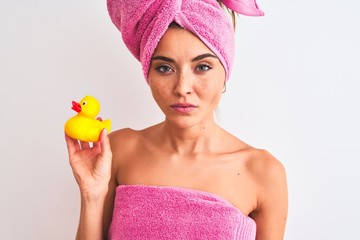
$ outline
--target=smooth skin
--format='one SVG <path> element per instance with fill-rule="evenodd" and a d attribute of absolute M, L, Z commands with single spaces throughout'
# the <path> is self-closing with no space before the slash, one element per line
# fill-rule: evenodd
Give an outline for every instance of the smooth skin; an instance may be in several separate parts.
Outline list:
<path fill-rule="evenodd" d="M 175 28 L 169 28 L 163 37 L 154 53 L 149 73 L 149 84 L 153 97 L 165 115 L 165 120 L 157 125 L 138 131 L 130 129 L 123 129 L 113 132 L 108 138 L 106 131 L 102 132 L 99 143 L 95 143 L 93 147 L 86 143 L 80 143 L 66 136 L 66 140 L 69 153 L 70 163 L 81 192 L 81 211 L 77 239 L 106 239 L 112 215 L 116 186 L 126 184 L 134 184 L 164 186 L 173 186 L 210 192 L 227 200 L 242 212 L 255 220 L 257 227 L 256 240 L 283 240 L 288 208 L 286 176 L 284 168 L 281 163 L 265 150 L 255 149 L 218 126 L 214 118 L 214 112 L 221 98 L 225 79 L 224 68 L 214 53 L 195 36 L 187 30 Z M 186 109 L 175 107 L 185 103 L 195 106 Z"/>

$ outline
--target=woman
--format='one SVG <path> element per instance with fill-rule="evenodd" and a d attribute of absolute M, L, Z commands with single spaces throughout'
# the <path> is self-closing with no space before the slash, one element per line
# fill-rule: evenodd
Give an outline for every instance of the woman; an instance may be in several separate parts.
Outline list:
<path fill-rule="evenodd" d="M 105 130 L 101 133 L 100 141 L 92 145 L 66 137 L 70 163 L 81 192 L 81 211 L 77 239 L 258 239 L 283 239 L 287 213 L 287 192 L 285 171 L 281 163 L 267 152 L 250 146 L 218 126 L 214 119 L 214 112 L 220 100 L 225 84 L 231 72 L 234 50 L 234 35 L 231 23 L 216 0 L 194 0 L 132 1 L 108 0 L 109 15 L 121 32 L 126 45 L 143 66 L 144 74 L 156 102 L 165 115 L 165 121 L 140 131 L 122 129 L 114 132 L 108 137 Z M 254 3 L 250 7 L 222 1 L 243 15 L 263 15 Z"/>

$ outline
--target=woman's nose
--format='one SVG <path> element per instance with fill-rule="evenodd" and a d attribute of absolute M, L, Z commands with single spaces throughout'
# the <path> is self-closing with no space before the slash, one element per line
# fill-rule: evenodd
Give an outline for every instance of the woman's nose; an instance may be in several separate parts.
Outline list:
<path fill-rule="evenodd" d="M 176 84 L 174 88 L 174 94 L 178 96 L 183 96 L 190 95 L 193 91 L 193 81 L 191 73 L 184 71 L 180 71 L 178 75 Z"/>

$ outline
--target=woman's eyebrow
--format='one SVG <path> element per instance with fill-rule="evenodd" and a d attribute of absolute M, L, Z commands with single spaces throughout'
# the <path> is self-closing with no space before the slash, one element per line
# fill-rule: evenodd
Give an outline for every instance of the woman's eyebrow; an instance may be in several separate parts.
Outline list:
<path fill-rule="evenodd" d="M 216 58 L 217 59 L 218 57 L 214 55 L 209 53 L 204 53 L 206 54 L 202 54 L 196 57 L 191 60 L 193 62 L 201 60 L 208 57 Z"/>
<path fill-rule="evenodd" d="M 217 59 L 218 57 L 214 55 L 209 53 L 204 53 L 206 54 L 202 54 L 196 57 L 191 60 L 193 62 L 201 60 L 208 57 L 216 58 Z M 150 60 L 160 60 L 172 63 L 176 62 L 175 61 L 175 60 L 171 58 L 163 56 L 155 56 Z"/>
<path fill-rule="evenodd" d="M 174 59 L 163 56 L 155 56 L 150 60 L 162 60 L 168 62 L 174 63 L 176 61 Z"/>

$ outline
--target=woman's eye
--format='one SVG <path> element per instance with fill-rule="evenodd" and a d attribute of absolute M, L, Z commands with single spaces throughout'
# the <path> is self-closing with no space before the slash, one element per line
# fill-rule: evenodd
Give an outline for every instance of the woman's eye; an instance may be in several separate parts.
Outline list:
<path fill-rule="evenodd" d="M 201 71 L 206 71 L 211 69 L 212 68 L 208 65 L 206 64 L 202 64 L 198 66 L 197 66 L 196 70 Z"/>
<path fill-rule="evenodd" d="M 167 66 L 160 66 L 156 68 L 156 70 L 162 73 L 166 73 L 172 71 L 171 67 Z"/>

